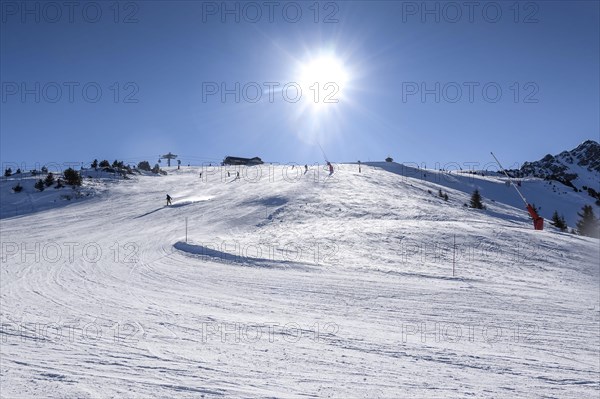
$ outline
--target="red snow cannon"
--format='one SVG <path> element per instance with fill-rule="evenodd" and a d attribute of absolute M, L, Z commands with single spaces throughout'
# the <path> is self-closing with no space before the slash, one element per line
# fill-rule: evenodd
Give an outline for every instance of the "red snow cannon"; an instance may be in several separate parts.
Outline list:
<path fill-rule="evenodd" d="M 496 156 L 491 151 L 491 154 L 494 158 L 500 168 L 517 192 L 525 204 L 527 210 L 529 214 L 533 220 L 534 228 L 536 230 L 543 230 L 544 219 L 538 215 L 536 211 L 527 201 L 523 195 L 514 183 L 510 176 L 509 176 L 507 172 L 502 166 Z M 519 182 L 519 186 L 521 185 Z"/>
<path fill-rule="evenodd" d="M 527 204 L 527 209 L 529 213 L 533 220 L 534 228 L 536 230 L 543 230 L 543 227 L 544 219 L 538 215 L 534 208 L 529 204 Z"/>

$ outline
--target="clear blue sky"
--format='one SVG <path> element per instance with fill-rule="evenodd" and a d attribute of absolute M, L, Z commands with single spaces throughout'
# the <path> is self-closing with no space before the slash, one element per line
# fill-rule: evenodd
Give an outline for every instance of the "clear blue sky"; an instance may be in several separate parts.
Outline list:
<path fill-rule="evenodd" d="M 155 164 L 159 154 L 178 153 L 183 163 L 221 160 L 225 155 L 260 156 L 266 161 L 308 163 L 324 161 L 321 149 L 334 162 L 381 160 L 390 154 L 397 161 L 444 165 L 448 162 L 490 162 L 489 150 L 495 151 L 508 166 L 572 148 L 586 139 L 598 140 L 600 132 L 599 29 L 600 10 L 598 1 L 544 1 L 516 3 L 512 1 L 482 2 L 471 11 L 464 3 L 428 2 L 424 11 L 422 2 L 378 1 L 321 2 L 316 16 L 314 2 L 278 3 L 272 11 L 263 3 L 230 2 L 227 7 L 238 11 L 239 19 L 223 10 L 221 2 L 157 1 L 111 2 L 81 3 L 71 10 L 58 1 L 59 10 L 38 2 L 23 3 L 2 1 L 0 74 L 2 83 L 0 158 L 4 162 L 37 162 L 90 161 L 95 158 L 124 159 L 131 163 L 146 159 Z M 336 59 L 348 76 L 336 104 L 320 104 L 317 112 L 309 102 L 313 92 L 305 90 L 297 103 L 287 102 L 277 90 L 271 103 L 266 86 L 259 102 L 249 102 L 257 94 L 251 86 L 236 104 L 234 96 L 207 95 L 206 88 L 214 82 L 232 88 L 252 83 L 277 82 L 280 86 L 301 80 L 299 68 L 322 56 Z M 432 92 L 421 99 L 422 83 L 434 91 L 439 81 L 439 103 Z M 503 96 L 493 103 L 498 86 Z M 98 86 L 103 94 L 94 103 Z M 473 89 L 473 99 L 469 100 L 469 84 Z"/>

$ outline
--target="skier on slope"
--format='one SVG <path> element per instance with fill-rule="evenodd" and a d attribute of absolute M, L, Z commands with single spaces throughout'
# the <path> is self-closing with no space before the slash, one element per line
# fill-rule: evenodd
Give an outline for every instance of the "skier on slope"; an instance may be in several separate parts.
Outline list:
<path fill-rule="evenodd" d="M 306 174 L 308 171 L 308 167 L 306 163 L 305 166 L 305 170 L 304 174 Z"/>
<path fill-rule="evenodd" d="M 334 169 L 332 164 L 328 161 L 327 164 L 329 168 L 329 173 L 330 177 L 334 172 Z"/>
<path fill-rule="evenodd" d="M 172 199 L 168 193 L 166 196 L 167 206 L 172 205 Z"/>

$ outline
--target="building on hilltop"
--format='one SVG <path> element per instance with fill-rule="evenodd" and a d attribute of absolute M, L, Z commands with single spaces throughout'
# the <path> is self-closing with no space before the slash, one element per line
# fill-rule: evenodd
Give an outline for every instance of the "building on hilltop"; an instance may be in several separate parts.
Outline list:
<path fill-rule="evenodd" d="M 248 158 L 236 157 L 228 156 L 223 160 L 222 164 L 225 165 L 249 165 L 247 166 L 263 164 L 263 161 L 258 157 Z"/>

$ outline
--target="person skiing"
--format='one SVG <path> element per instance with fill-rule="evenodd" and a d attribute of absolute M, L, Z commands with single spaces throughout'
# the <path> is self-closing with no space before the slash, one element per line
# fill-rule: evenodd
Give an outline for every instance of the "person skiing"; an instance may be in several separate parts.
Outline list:
<path fill-rule="evenodd" d="M 327 164 L 329 168 L 329 173 L 330 177 L 334 172 L 334 169 L 332 164 L 328 161 Z"/>
<path fill-rule="evenodd" d="M 167 206 L 172 205 L 172 199 L 170 195 L 168 193 L 166 196 Z"/>
<path fill-rule="evenodd" d="M 308 171 L 308 167 L 306 163 L 305 166 L 305 170 L 304 174 L 306 174 Z"/>

